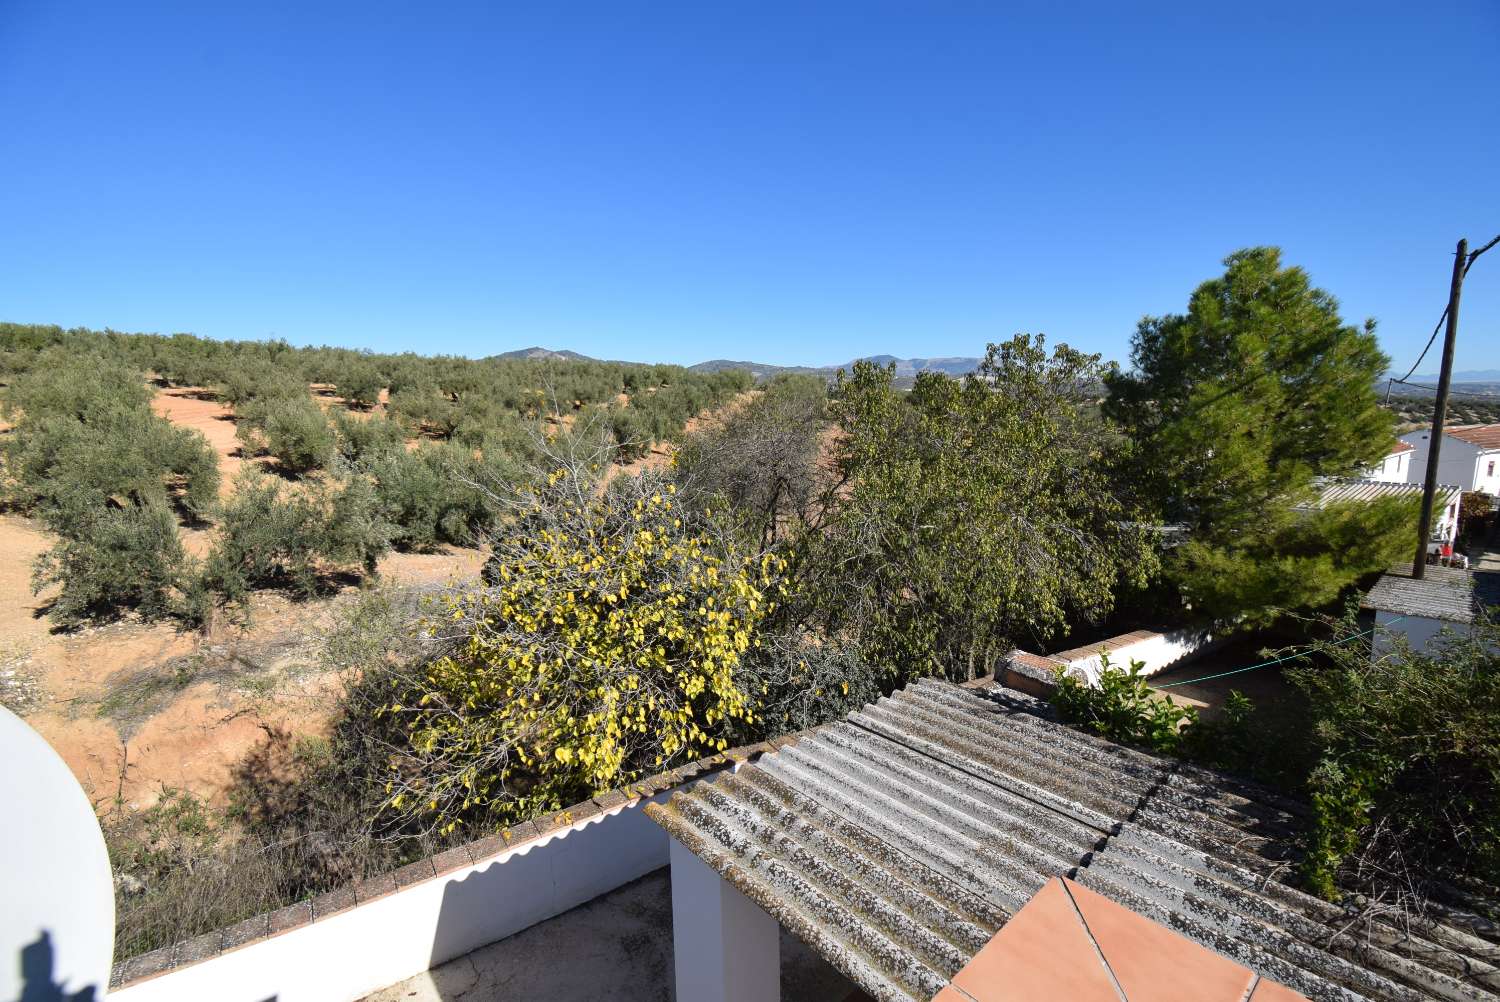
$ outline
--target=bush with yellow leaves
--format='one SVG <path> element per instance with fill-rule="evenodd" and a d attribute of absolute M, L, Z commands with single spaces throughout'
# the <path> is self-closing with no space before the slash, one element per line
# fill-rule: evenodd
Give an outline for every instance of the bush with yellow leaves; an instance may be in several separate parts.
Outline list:
<path fill-rule="evenodd" d="M 726 748 L 729 730 L 754 722 L 754 700 L 737 672 L 782 589 L 783 561 L 774 554 L 749 552 L 713 513 L 688 511 L 671 482 L 656 472 L 616 477 L 605 489 L 595 471 L 608 465 L 573 456 L 504 503 L 480 587 L 446 596 L 429 626 L 453 637 L 452 651 L 406 681 L 388 711 L 403 719 L 409 745 L 394 756 L 389 807 L 446 833 L 461 824 L 507 824 Z"/>

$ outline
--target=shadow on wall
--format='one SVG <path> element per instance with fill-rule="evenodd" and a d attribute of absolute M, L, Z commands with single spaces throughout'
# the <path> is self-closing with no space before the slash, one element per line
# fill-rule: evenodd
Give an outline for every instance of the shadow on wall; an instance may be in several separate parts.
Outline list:
<path fill-rule="evenodd" d="M 36 941 L 26 945 L 20 951 L 20 971 L 22 982 L 21 995 L 15 1002 L 95 1002 L 103 997 L 98 994 L 97 986 L 91 985 L 71 993 L 65 986 L 54 981 L 55 956 L 50 933 L 44 929 Z"/>

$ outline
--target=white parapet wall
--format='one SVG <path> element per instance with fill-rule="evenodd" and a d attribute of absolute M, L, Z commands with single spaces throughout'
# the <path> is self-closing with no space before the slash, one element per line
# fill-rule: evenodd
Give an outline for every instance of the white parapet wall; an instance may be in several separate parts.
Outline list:
<path fill-rule="evenodd" d="M 642 812 L 649 799 L 637 799 L 503 852 L 482 862 L 406 886 L 385 896 L 189 966 L 180 967 L 109 992 L 112 1002 L 349 1002 L 523 930 L 669 864 L 669 836 Z"/>
<path fill-rule="evenodd" d="M 1091 685 L 1097 686 L 1104 657 L 1107 653 L 1111 666 L 1126 669 L 1134 660 L 1142 663 L 1141 675 L 1149 677 L 1165 670 L 1188 656 L 1206 652 L 1224 641 L 1225 637 L 1211 626 L 1198 626 L 1163 632 L 1136 631 L 1093 644 L 1049 656 L 1067 667 L 1069 673 L 1085 680 Z"/>

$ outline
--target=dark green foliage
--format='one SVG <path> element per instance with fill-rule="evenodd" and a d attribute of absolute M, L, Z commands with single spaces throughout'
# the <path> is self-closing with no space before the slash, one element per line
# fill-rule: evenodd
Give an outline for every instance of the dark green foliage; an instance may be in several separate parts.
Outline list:
<path fill-rule="evenodd" d="M 1204 283 L 1191 296 L 1186 314 L 1143 319 L 1132 343 L 1132 373 L 1109 373 L 1105 412 L 1122 426 L 1136 446 L 1121 481 L 1152 499 L 1163 521 L 1185 525 L 1193 544 L 1176 552 L 1169 566 L 1196 607 L 1212 615 L 1264 621 L 1282 611 L 1321 603 L 1386 558 L 1384 543 L 1362 549 L 1376 564 L 1336 554 L 1334 539 L 1318 547 L 1307 530 L 1290 524 L 1288 507 L 1307 497 L 1316 475 L 1351 476 L 1383 456 L 1395 439 L 1393 416 L 1379 406 L 1374 384 L 1387 365 L 1369 322 L 1361 329 L 1343 323 L 1334 297 L 1312 286 L 1301 268 L 1283 267 L 1276 248 L 1254 248 L 1229 256 L 1224 276 Z M 1386 538 L 1393 530 L 1388 513 L 1371 506 L 1364 514 L 1370 522 L 1352 534 Z M 1204 587 L 1232 568 L 1247 581 L 1234 589 Z M 1323 518 L 1344 537 L 1360 511 Z"/>
<path fill-rule="evenodd" d="M 367 418 L 336 412 L 332 421 L 338 455 L 347 462 L 357 462 L 386 452 L 403 448 L 406 436 L 403 428 L 394 421 L 378 416 L 371 416 Z"/>
<path fill-rule="evenodd" d="M 1351 618 L 1331 640 L 1314 645 L 1309 660 L 1292 671 L 1291 678 L 1307 697 L 1319 758 L 1309 780 L 1314 809 L 1314 834 L 1303 875 L 1317 894 L 1336 899 L 1340 882 L 1378 893 L 1383 886 L 1417 884 L 1454 874 L 1500 883 L 1500 625 L 1491 619 L 1480 620 L 1467 635 L 1443 634 L 1424 652 L 1413 651 L 1398 637 L 1373 653 L 1365 644 L 1347 642 L 1359 629 Z"/>
<path fill-rule="evenodd" d="M 321 407 L 309 398 L 278 399 L 264 422 L 265 448 L 276 460 L 279 467 L 288 472 L 298 474 L 325 467 L 332 459 L 337 444 L 333 429 Z"/>
<path fill-rule="evenodd" d="M 428 435 L 439 438 L 451 438 L 465 413 L 451 398 L 433 383 L 409 386 L 392 392 L 388 405 L 388 412 L 393 419 L 400 422 L 412 436 Z"/>
<path fill-rule="evenodd" d="M 763 634 L 754 648 L 747 653 L 737 672 L 741 685 L 758 708 L 754 722 L 733 721 L 728 739 L 735 744 L 744 744 L 808 728 L 840 718 L 880 697 L 883 670 L 861 658 L 855 649 L 813 642 L 794 635 Z"/>
<path fill-rule="evenodd" d="M 439 443 L 425 443 L 413 450 L 390 450 L 362 462 L 361 467 L 374 479 L 381 516 L 396 527 L 392 540 L 397 547 L 408 550 L 429 550 L 445 542 L 463 546 L 475 545 L 477 533 L 489 523 L 490 511 L 484 492 L 477 484 L 496 486 L 497 465 L 479 462 L 468 449 Z"/>
<path fill-rule="evenodd" d="M 380 554 L 388 548 L 391 529 L 378 514 L 373 486 L 358 476 L 334 488 L 310 481 L 293 487 L 250 467 L 237 481 L 233 498 L 223 508 L 217 539 L 204 568 L 203 587 L 224 603 L 244 606 L 253 588 L 284 587 L 300 598 L 316 595 L 330 575 L 342 572 L 371 573 Z"/>
<path fill-rule="evenodd" d="M 173 426 L 150 409 L 151 392 L 140 373 L 101 357 L 48 348 L 6 388 L 4 411 L 17 425 L 0 445 L 10 502 L 43 521 L 60 538 L 34 567 L 34 588 L 61 587 L 50 613 L 57 622 L 72 626 L 90 618 L 114 617 L 133 607 L 150 619 L 175 612 L 185 571 L 173 505 L 192 518 L 202 518 L 216 502 L 219 478 L 216 456 L 199 434 Z"/>
<path fill-rule="evenodd" d="M 798 598 L 826 636 L 854 638 L 867 658 L 884 666 L 894 680 L 934 674 L 961 679 L 984 673 L 1022 636 L 1047 635 L 1067 629 L 1068 622 L 1105 615 L 1121 582 L 1141 580 L 1154 561 L 1138 518 L 1116 494 L 1106 475 L 1111 440 L 1088 394 L 1098 375 L 1098 359 L 1060 346 L 1049 356 L 1040 340 L 1020 335 L 1004 345 L 992 345 L 979 373 L 961 382 L 923 372 L 909 395 L 894 390 L 892 370 L 858 363 L 851 378 L 840 380 L 832 406 L 843 431 L 835 446 L 838 476 L 847 485 L 829 495 L 836 508 L 794 564 L 802 580 Z"/>
<path fill-rule="evenodd" d="M 371 362 L 354 362 L 345 367 L 335 381 L 336 393 L 345 400 L 349 406 L 364 409 L 372 407 L 379 399 L 380 392 L 384 387 L 384 380 L 378 368 Z"/>
<path fill-rule="evenodd" d="M 1095 686 L 1062 670 L 1057 673 L 1057 685 L 1051 697 L 1052 704 L 1064 721 L 1110 740 L 1165 753 L 1178 753 L 1183 743 L 1182 728 L 1197 726 L 1197 709 L 1175 703 L 1171 698 L 1156 695 L 1141 675 L 1142 662 L 1132 661 L 1126 670 L 1112 664 L 1106 654 L 1100 658 L 1099 684 Z"/>
<path fill-rule="evenodd" d="M 113 618 L 130 609 L 147 619 L 168 617 L 182 611 L 179 593 L 184 581 L 186 560 L 172 513 L 157 504 L 141 506 L 108 507 L 76 520 L 56 545 L 39 559 L 33 573 L 33 587 L 38 592 L 51 585 L 62 586 L 49 611 L 54 621 L 69 627 L 89 620 Z"/>
<path fill-rule="evenodd" d="M 1255 531 L 1192 538 L 1174 554 L 1172 563 L 1180 588 L 1194 610 L 1235 622 L 1242 628 L 1266 627 L 1286 610 L 1325 608 L 1334 605 L 1349 585 L 1404 558 L 1409 559 L 1416 528 L 1419 498 L 1383 498 L 1370 503 L 1347 503 L 1312 512 L 1297 512 L 1288 507 L 1273 508 L 1259 521 Z"/>
<path fill-rule="evenodd" d="M 1200 764 L 1286 788 L 1300 788 L 1308 767 L 1300 720 L 1289 734 L 1286 723 L 1272 720 L 1240 692 L 1231 690 L 1217 715 L 1202 717 L 1194 707 L 1177 704 L 1171 697 L 1152 690 L 1140 672 L 1143 664 L 1134 660 L 1124 670 L 1103 655 L 1098 687 L 1061 671 L 1050 701 L 1063 721 L 1110 740 L 1192 760 Z"/>

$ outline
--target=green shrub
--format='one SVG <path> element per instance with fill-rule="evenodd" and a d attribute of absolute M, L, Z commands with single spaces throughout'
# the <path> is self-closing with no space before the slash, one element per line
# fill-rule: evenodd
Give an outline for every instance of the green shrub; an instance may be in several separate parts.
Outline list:
<path fill-rule="evenodd" d="M 1177 753 L 1183 744 L 1183 728 L 1197 725 L 1197 709 L 1176 704 L 1170 697 L 1157 696 L 1140 674 L 1145 664 L 1132 659 L 1127 670 L 1111 664 L 1107 654 L 1102 654 L 1097 687 L 1060 669 L 1057 675 L 1057 685 L 1051 697 L 1052 704 L 1064 721 L 1113 741 L 1140 746 L 1159 752 Z"/>
<path fill-rule="evenodd" d="M 1361 635 L 1351 618 L 1332 639 L 1314 645 L 1309 660 L 1288 674 L 1306 696 L 1319 756 L 1308 782 L 1314 807 L 1314 830 L 1302 873 L 1311 888 L 1324 897 L 1338 898 L 1340 883 L 1351 883 L 1373 895 L 1394 887 L 1420 886 L 1446 876 L 1500 883 L 1500 623 L 1484 617 L 1464 636 L 1445 631 L 1422 652 L 1412 650 L 1401 637 L 1390 638 L 1390 648 L 1374 654 L 1367 645 L 1346 642 Z"/>
<path fill-rule="evenodd" d="M 368 409 L 378 402 L 380 393 L 384 386 L 384 380 L 377 368 L 373 364 L 356 362 L 345 367 L 335 380 L 336 392 L 349 406 L 364 409 Z"/>
<path fill-rule="evenodd" d="M 338 456 L 349 462 L 358 462 L 388 452 L 403 449 L 405 441 L 405 433 L 401 425 L 394 421 L 375 415 L 364 418 L 337 411 L 332 418 Z"/>
<path fill-rule="evenodd" d="M 288 485 L 251 467 L 238 479 L 233 499 L 224 506 L 216 542 L 206 561 L 203 587 L 225 604 L 245 606 L 253 588 L 282 587 L 303 598 L 317 594 L 329 575 L 344 571 L 368 573 L 389 544 L 389 527 L 377 516 L 373 486 L 358 476 L 337 487 L 311 483 Z"/>
<path fill-rule="evenodd" d="M 171 512 L 158 505 L 106 508 L 79 519 L 53 547 L 39 558 L 34 568 L 33 590 L 39 592 L 54 584 L 62 586 L 49 612 L 53 619 L 62 625 L 76 625 L 90 619 L 114 618 L 129 609 L 148 619 L 167 617 L 181 611 L 179 593 L 186 571 L 186 559 Z"/>
<path fill-rule="evenodd" d="M 428 434 L 444 438 L 452 436 L 457 428 L 462 412 L 456 403 L 435 385 L 426 384 L 404 388 L 391 394 L 387 411 L 413 435 Z"/>
<path fill-rule="evenodd" d="M 299 474 L 324 467 L 331 461 L 336 445 L 334 432 L 321 408 L 312 399 L 280 399 L 264 421 L 266 450 L 274 457 L 281 468 L 289 472 Z"/>
<path fill-rule="evenodd" d="M 490 474 L 492 466 L 475 459 L 470 451 L 446 444 L 424 443 L 416 449 L 385 451 L 361 465 L 374 479 L 381 516 L 397 528 L 393 542 L 404 550 L 429 550 L 445 542 L 468 547 L 475 544 L 477 532 L 489 524 L 490 512 L 484 493 L 477 485 L 494 479 Z"/>

